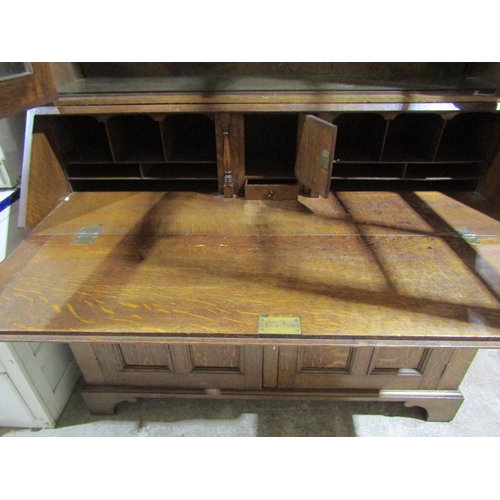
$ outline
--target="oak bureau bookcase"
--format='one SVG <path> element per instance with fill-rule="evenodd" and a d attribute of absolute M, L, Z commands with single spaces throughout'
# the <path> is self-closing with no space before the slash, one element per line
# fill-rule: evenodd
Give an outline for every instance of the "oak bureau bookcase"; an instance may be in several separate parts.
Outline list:
<path fill-rule="evenodd" d="M 52 63 L 47 65 L 58 93 L 47 96 L 47 105 L 29 110 L 21 191 L 20 225 L 27 239 L 1 266 L 0 341 L 68 342 L 87 383 L 82 394 L 91 413 L 112 413 L 118 403 L 146 397 L 288 398 L 399 402 L 427 409 L 428 420 L 451 421 L 464 399 L 458 387 L 479 348 L 500 348 L 500 124 L 495 81 L 500 74 L 497 65 L 451 64 L 352 64 L 338 63 L 189 63 Z"/>

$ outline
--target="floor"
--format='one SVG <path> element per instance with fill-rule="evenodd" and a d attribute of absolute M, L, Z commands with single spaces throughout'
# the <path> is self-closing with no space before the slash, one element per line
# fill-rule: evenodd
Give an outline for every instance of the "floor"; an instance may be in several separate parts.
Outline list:
<path fill-rule="evenodd" d="M 460 437 L 500 437 L 500 350 L 481 350 L 478 354 L 461 387 L 466 400 L 452 423 L 425 422 L 426 412 L 419 408 L 407 408 L 401 403 L 342 403 L 290 401 L 202 400 L 165 399 L 161 400 L 140 400 L 136 403 L 122 403 L 117 406 L 115 416 L 93 416 L 89 414 L 80 395 L 81 383 L 77 386 L 61 416 L 55 429 L 32 430 L 28 429 L 0 428 L 0 437 L 48 437 L 57 436 L 78 437 L 109 436 L 132 437 L 155 437 L 170 436 L 183 437 L 306 436 L 415 437 L 449 436 Z"/>

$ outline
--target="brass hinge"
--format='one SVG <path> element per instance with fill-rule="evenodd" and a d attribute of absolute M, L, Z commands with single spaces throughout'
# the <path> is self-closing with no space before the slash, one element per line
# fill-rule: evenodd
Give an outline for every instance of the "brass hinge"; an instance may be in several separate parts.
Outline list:
<path fill-rule="evenodd" d="M 103 227 L 102 225 L 98 226 L 91 226 L 83 227 L 73 242 L 73 244 L 92 244 L 97 238 L 102 231 Z"/>
<path fill-rule="evenodd" d="M 329 159 L 330 155 L 328 151 L 327 150 L 323 150 L 320 155 L 319 162 L 320 167 L 325 170 L 328 170 L 329 164 Z"/>
<path fill-rule="evenodd" d="M 458 227 L 457 231 L 460 237 L 468 243 L 472 245 L 477 246 L 481 245 L 481 241 L 478 239 L 476 234 L 470 231 L 470 229 L 466 227 Z"/>

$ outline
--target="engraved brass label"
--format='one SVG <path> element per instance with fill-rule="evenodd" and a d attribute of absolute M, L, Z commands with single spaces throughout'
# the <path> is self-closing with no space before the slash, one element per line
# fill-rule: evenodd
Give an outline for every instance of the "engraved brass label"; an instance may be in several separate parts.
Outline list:
<path fill-rule="evenodd" d="M 299 317 L 262 316 L 261 316 L 259 317 L 258 334 L 296 335 L 301 335 L 301 325 Z"/>

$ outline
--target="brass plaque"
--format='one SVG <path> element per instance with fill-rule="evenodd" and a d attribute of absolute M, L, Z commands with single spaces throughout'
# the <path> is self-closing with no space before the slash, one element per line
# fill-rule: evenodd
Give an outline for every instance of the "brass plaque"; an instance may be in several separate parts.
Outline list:
<path fill-rule="evenodd" d="M 299 317 L 264 316 L 259 316 L 258 334 L 294 335 L 301 335 L 301 325 Z"/>

